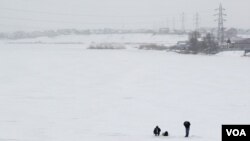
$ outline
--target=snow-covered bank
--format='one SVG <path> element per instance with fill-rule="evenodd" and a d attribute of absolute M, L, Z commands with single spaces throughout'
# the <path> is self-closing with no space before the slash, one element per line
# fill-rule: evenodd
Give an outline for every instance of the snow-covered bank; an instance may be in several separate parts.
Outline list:
<path fill-rule="evenodd" d="M 0 113 L 0 140 L 35 141 L 66 141 L 70 140 L 79 141 L 85 140 L 90 141 L 136 141 L 140 140 L 149 141 L 165 139 L 164 137 L 153 137 L 152 132 L 154 126 L 158 125 L 164 130 L 168 130 L 170 135 L 167 139 L 174 141 L 192 140 L 201 141 L 221 141 L 221 124 L 249 124 L 250 114 L 249 94 L 250 72 L 249 59 L 241 57 L 212 56 L 196 55 L 185 55 L 156 51 L 128 50 L 87 50 L 81 45 L 28 45 L 0 44 Z M 182 124 L 186 120 L 191 120 L 191 139 L 184 138 L 184 128 Z"/>
<path fill-rule="evenodd" d="M 50 38 L 46 37 L 42 37 L 33 39 L 29 39 L 9 40 L 4 41 L 7 43 L 22 43 L 51 44 L 68 44 L 72 43 L 77 44 L 75 43 L 82 44 L 90 44 L 94 42 L 95 43 L 103 43 L 107 42 L 112 43 L 135 44 L 140 44 L 151 43 L 167 45 L 168 46 L 176 44 L 179 41 L 187 40 L 187 35 L 163 35 L 143 34 L 102 34 L 98 35 L 79 35 L 61 36 Z"/>
<path fill-rule="evenodd" d="M 227 57 L 225 56 L 230 57 L 243 57 L 244 55 L 244 51 L 225 51 L 221 52 L 215 55 L 220 56 L 222 56 Z"/>

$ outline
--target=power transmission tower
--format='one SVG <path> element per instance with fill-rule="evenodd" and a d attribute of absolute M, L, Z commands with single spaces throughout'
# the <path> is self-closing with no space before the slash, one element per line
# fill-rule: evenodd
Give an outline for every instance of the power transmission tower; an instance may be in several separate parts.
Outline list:
<path fill-rule="evenodd" d="M 221 6 L 223 5 L 221 3 L 218 9 L 215 10 L 219 12 L 218 13 L 214 15 L 219 17 L 218 18 L 218 19 L 215 20 L 218 21 L 218 27 L 217 31 L 218 29 L 217 38 L 220 46 L 221 45 L 222 45 L 224 41 L 224 20 L 225 22 L 224 16 L 226 16 L 226 14 L 224 14 L 225 9 Z"/>
<path fill-rule="evenodd" d="M 169 19 L 167 17 L 166 22 L 166 28 L 169 28 Z"/>
<path fill-rule="evenodd" d="M 176 22 L 174 16 L 173 18 L 173 22 L 172 20 L 173 24 L 173 31 L 177 30 L 175 28 Z"/>
<path fill-rule="evenodd" d="M 185 33 L 185 14 L 183 12 L 181 17 L 182 25 L 182 32 Z"/>
<path fill-rule="evenodd" d="M 199 31 L 199 22 L 200 20 L 199 15 L 200 14 L 196 13 L 194 19 L 195 31 Z"/>

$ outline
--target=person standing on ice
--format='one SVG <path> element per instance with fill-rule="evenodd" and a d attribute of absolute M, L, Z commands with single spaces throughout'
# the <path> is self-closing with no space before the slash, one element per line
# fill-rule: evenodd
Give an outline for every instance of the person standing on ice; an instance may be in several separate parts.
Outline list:
<path fill-rule="evenodd" d="M 153 134 L 154 132 L 155 136 L 159 136 L 161 131 L 161 130 L 157 125 L 154 129 Z"/>
<path fill-rule="evenodd" d="M 186 134 L 185 137 L 188 137 L 189 136 L 190 126 L 191 125 L 189 121 L 185 121 L 184 124 L 186 130 Z"/>

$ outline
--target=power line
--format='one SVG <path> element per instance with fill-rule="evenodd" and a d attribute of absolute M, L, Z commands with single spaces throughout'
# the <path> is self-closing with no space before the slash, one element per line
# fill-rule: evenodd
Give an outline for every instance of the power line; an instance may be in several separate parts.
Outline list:
<path fill-rule="evenodd" d="M 10 11 L 21 12 L 33 14 L 41 14 L 52 15 L 67 16 L 76 16 L 91 17 L 97 17 L 95 16 L 99 17 L 103 17 L 106 15 L 86 15 L 82 14 L 68 13 L 51 12 L 45 11 L 39 11 L 31 10 L 21 9 L 5 8 L 1 8 L 0 6 L 0 10 L 5 10 Z M 111 17 L 113 17 L 112 15 Z"/>
<path fill-rule="evenodd" d="M 35 29 L 39 29 L 50 28 L 52 27 L 48 27 L 34 26 L 20 25 L 6 24 L 0 23 L 0 26 L 7 27 L 20 28 L 26 28 Z"/>
<path fill-rule="evenodd" d="M 166 14 L 162 15 L 158 14 L 154 15 L 147 15 L 149 14 L 145 15 L 107 15 L 97 14 L 99 15 L 91 14 L 81 14 L 71 13 L 55 12 L 44 11 L 32 10 L 22 9 L 18 9 L 10 8 L 0 7 L 0 10 L 10 11 L 19 12 L 19 13 L 22 12 L 32 14 L 42 14 L 51 15 L 66 16 L 70 16 L 87 17 L 98 17 L 98 18 L 102 17 L 106 18 L 110 17 L 111 18 L 116 18 L 114 17 L 118 18 L 127 17 L 133 18 L 134 16 L 134 18 L 143 17 L 165 17 L 167 16 Z M 209 12 L 203 11 L 198 12 L 201 13 L 207 13 Z M 186 13 L 188 12 L 184 13 L 187 15 L 191 15 L 191 13 Z M 175 14 L 173 14 L 169 14 L 168 16 L 171 16 Z M 85 13 L 89 13 L 89 11 L 85 11 Z"/>
<path fill-rule="evenodd" d="M 84 14 L 68 13 L 55 12 L 41 11 L 32 10 L 20 9 L 6 8 L 0 7 L 0 10 L 4 10 L 18 12 L 22 12 L 32 14 L 44 14 L 49 15 L 66 16 L 71 16 L 86 17 L 90 17 L 107 18 L 123 18 L 125 17 L 130 18 L 147 17 L 166 17 L 166 15 L 147 15 L 149 14 L 145 15 L 107 15 L 97 14 L 99 15 L 91 14 Z M 90 12 L 86 12 L 84 13 L 88 13 Z"/>
<path fill-rule="evenodd" d="M 131 23 L 127 22 L 126 23 L 122 22 L 112 22 L 108 23 L 102 22 L 76 22 L 64 21 L 48 20 L 35 19 L 27 18 L 10 17 L 6 17 L 0 16 L 1 19 L 15 20 L 22 21 L 26 21 L 39 22 L 54 23 L 59 23 L 74 24 L 79 24 L 83 25 L 81 24 L 87 25 L 91 24 L 91 25 L 95 24 L 99 25 L 100 24 L 115 24 L 113 25 L 118 24 L 152 24 L 149 22 L 129 22 Z"/>
<path fill-rule="evenodd" d="M 11 20 L 15 20 L 28 22 L 28 21 L 32 22 L 47 23 L 57 23 L 62 24 L 62 23 L 66 24 L 85 25 L 101 25 L 105 24 L 114 25 L 122 25 L 147 24 L 152 24 L 152 21 L 153 22 L 151 18 L 165 19 L 167 17 L 173 17 L 174 14 L 154 15 L 118 15 L 120 16 L 114 15 L 104 15 L 106 14 L 98 15 L 91 14 L 88 12 L 84 12 L 87 14 L 67 13 L 54 12 L 33 10 L 21 9 L 8 8 L 0 7 L 0 10 L 10 11 L 15 12 L 15 13 L 9 13 L 5 16 L 1 16 L 0 17 L 2 19 Z M 173 19 L 173 29 L 175 30 L 177 26 L 176 27 L 177 23 L 179 27 L 180 23 L 181 23 L 181 27 L 179 28 L 185 32 L 186 28 L 186 24 L 191 26 L 191 23 L 186 23 L 186 19 L 191 18 L 190 13 L 182 13 L 181 18 L 179 18 Z M 82 22 L 73 21 L 65 20 L 71 18 L 75 16 L 82 17 L 86 17 L 88 21 L 84 22 L 83 19 L 85 18 L 76 18 L 82 20 Z M 25 12 L 27 14 L 37 14 L 36 18 L 21 18 L 25 16 Z M 119 21 L 124 21 L 119 19 L 123 19 L 127 18 L 136 18 L 137 20 L 134 22 L 133 21 L 129 23 L 129 19 L 126 20 L 128 21 L 121 22 Z M 11 14 L 15 14 L 16 13 L 20 15 L 21 13 L 22 17 L 10 17 Z M 39 15 L 41 18 L 42 14 L 44 14 L 49 15 L 44 19 L 38 19 Z M 142 18 L 147 18 L 147 20 L 142 21 L 138 20 L 138 19 Z M 166 22 L 167 28 L 169 25 L 169 21 L 171 25 L 171 21 L 170 20 Z M 102 18 L 106 18 L 105 22 L 101 22 Z M 54 14 L 54 17 L 48 18 L 51 14 L 52 17 Z M 29 15 L 29 17 L 34 17 L 34 15 Z M 112 22 L 116 20 L 118 22 Z M 2 11 L 2 15 L 5 13 L 3 12 Z M 108 18 L 113 18 L 112 20 Z M 57 19 L 62 19 L 61 21 Z"/>

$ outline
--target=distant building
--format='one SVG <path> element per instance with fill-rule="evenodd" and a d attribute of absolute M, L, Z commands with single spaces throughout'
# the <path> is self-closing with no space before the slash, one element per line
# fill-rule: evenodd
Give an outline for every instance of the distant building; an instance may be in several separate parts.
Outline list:
<path fill-rule="evenodd" d="M 168 28 L 160 28 L 158 32 L 160 34 L 168 34 L 170 31 L 170 29 Z"/>
<path fill-rule="evenodd" d="M 239 40 L 241 41 L 236 41 L 233 45 L 234 48 L 246 49 L 250 49 L 250 38 L 246 38 L 248 39 Z"/>
<path fill-rule="evenodd" d="M 231 41 L 233 43 L 243 40 L 244 38 L 238 36 L 236 37 L 229 38 Z"/>
<path fill-rule="evenodd" d="M 176 49 L 182 50 L 186 50 L 189 49 L 190 45 L 189 45 L 188 41 L 178 41 L 176 45 Z"/>

